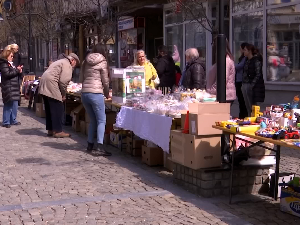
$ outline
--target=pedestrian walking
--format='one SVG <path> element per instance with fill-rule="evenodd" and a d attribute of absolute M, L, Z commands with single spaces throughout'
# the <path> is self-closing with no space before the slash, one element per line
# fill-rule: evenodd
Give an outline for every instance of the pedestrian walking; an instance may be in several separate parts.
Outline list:
<path fill-rule="evenodd" d="M 82 83 L 82 102 L 86 111 L 90 118 L 90 122 L 88 130 L 88 142 L 87 151 L 92 151 L 94 146 L 94 142 L 95 132 L 97 133 L 97 153 L 103 156 L 111 156 L 110 152 L 106 151 L 103 144 L 106 122 L 105 105 L 105 101 L 104 97 L 109 98 L 109 65 L 107 61 L 107 52 L 105 46 L 101 44 L 97 44 L 97 45 L 93 47 L 92 52 L 87 55 L 85 60 L 82 65 L 79 81 Z"/>
<path fill-rule="evenodd" d="M 265 87 L 262 70 L 262 57 L 256 47 L 251 44 L 247 44 L 244 49 L 244 54 L 247 59 L 248 59 L 246 63 L 245 63 L 243 75 L 242 86 L 242 91 L 245 103 L 247 110 L 247 116 L 251 116 L 252 109 L 252 105 L 256 105 L 259 102 L 264 102 L 265 96 Z"/>
<path fill-rule="evenodd" d="M 232 54 L 229 45 L 228 40 L 226 40 L 226 92 L 226 102 L 231 104 L 231 106 L 236 98 L 235 79 L 235 67 Z M 216 64 L 217 58 L 217 43 L 216 38 L 213 43 L 213 63 L 214 63 L 210 71 L 209 72 L 207 84 L 207 92 L 208 92 L 215 95 L 217 94 L 217 62 Z"/>
<path fill-rule="evenodd" d="M 39 92 L 43 97 L 45 107 L 46 117 L 46 129 L 48 132 L 48 136 L 53 136 L 56 138 L 61 138 L 70 137 L 70 134 L 63 132 L 62 129 L 63 107 L 63 103 L 66 99 L 67 86 L 72 79 L 72 75 L 73 69 L 81 63 L 77 55 L 72 53 L 63 58 L 52 63 L 42 76 L 40 80 L 39 88 Z"/>
<path fill-rule="evenodd" d="M 153 89 L 155 88 L 155 84 L 154 81 L 156 80 L 157 76 L 157 72 L 153 65 L 152 64 L 147 58 L 144 51 L 142 50 L 138 50 L 135 55 L 133 66 L 143 66 L 145 70 L 145 80 L 146 86 L 147 86 Z"/>
<path fill-rule="evenodd" d="M 246 116 L 247 118 L 247 110 L 244 99 L 242 91 L 242 84 L 244 68 L 246 61 L 247 61 L 247 57 L 244 56 L 244 48 L 246 47 L 247 43 L 242 43 L 240 47 L 241 56 L 240 56 L 238 64 L 235 65 L 236 75 L 235 81 L 236 91 L 236 95 L 238 99 L 239 105 L 239 119 L 244 119 Z"/>
<path fill-rule="evenodd" d="M 158 60 L 156 65 L 156 69 L 160 82 L 161 83 L 157 86 L 159 87 L 164 88 L 171 88 L 175 85 L 176 81 L 176 76 L 175 63 L 172 57 L 168 53 L 167 47 L 165 46 L 160 46 L 158 49 L 159 57 L 158 55 Z"/>
<path fill-rule="evenodd" d="M 182 75 L 180 83 L 180 85 L 187 89 L 205 89 L 206 85 L 206 84 L 205 63 L 200 59 L 199 51 L 195 48 L 191 48 L 186 50 L 185 54 L 187 63 Z"/>
<path fill-rule="evenodd" d="M 21 125 L 21 123 L 17 121 L 18 102 L 20 99 L 20 87 L 19 80 L 22 73 L 22 66 L 14 66 L 13 62 L 14 52 L 9 45 L 2 51 L 0 61 L 1 85 L 2 98 L 4 103 L 3 112 L 3 117 L 2 126 L 8 128 L 12 125 Z"/>

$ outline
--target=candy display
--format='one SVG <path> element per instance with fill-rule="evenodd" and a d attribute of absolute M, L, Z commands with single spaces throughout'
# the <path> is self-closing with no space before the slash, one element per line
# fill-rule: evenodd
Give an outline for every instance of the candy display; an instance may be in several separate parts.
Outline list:
<path fill-rule="evenodd" d="M 171 94 L 165 95 L 164 96 L 160 90 L 146 89 L 145 93 L 143 93 L 130 99 L 127 99 L 125 105 L 126 106 L 156 114 L 169 116 L 173 118 L 181 118 L 181 111 L 188 110 L 188 103 L 194 103 L 211 101 L 215 101 L 216 98 L 205 91 L 200 90 L 186 91 L 178 90 Z"/>
<path fill-rule="evenodd" d="M 69 85 L 67 87 L 67 92 L 70 93 L 81 93 L 82 88 L 82 84 L 80 83 L 75 83 L 71 81 L 70 81 Z"/>
<path fill-rule="evenodd" d="M 217 126 L 225 127 L 235 132 L 240 132 L 253 133 L 257 136 L 259 136 L 267 138 L 271 138 L 275 140 L 296 140 L 300 139 L 300 109 L 297 108 L 299 101 L 299 96 L 294 96 L 292 103 L 283 104 L 277 105 L 272 105 L 271 107 L 267 107 L 266 110 L 262 113 L 259 106 L 253 106 L 252 109 L 251 117 L 245 118 L 244 120 L 234 119 L 236 120 L 222 121 L 216 122 Z M 298 142 L 293 142 L 294 145 L 300 145 L 298 140 Z"/>

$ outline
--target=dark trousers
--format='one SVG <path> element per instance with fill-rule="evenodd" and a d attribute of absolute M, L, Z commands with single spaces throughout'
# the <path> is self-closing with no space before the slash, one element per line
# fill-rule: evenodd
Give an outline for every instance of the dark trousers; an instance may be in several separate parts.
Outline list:
<path fill-rule="evenodd" d="M 242 91 L 242 82 L 237 82 L 236 85 L 236 94 L 238 99 L 239 105 L 239 119 L 243 119 L 248 116 L 248 112 L 246 106 L 244 98 Z"/>
<path fill-rule="evenodd" d="M 62 132 L 62 124 L 63 110 L 64 112 L 63 106 L 63 102 L 50 98 L 46 96 L 43 96 L 44 103 L 45 107 L 46 117 L 46 130 L 55 132 L 57 133 Z"/>

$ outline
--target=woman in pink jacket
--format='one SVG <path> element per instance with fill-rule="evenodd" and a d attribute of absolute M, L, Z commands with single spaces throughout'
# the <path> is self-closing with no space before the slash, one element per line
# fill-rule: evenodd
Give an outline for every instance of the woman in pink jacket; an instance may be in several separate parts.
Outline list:
<path fill-rule="evenodd" d="M 232 54 L 230 50 L 228 41 L 227 39 L 226 54 L 226 100 L 227 102 L 232 104 L 236 98 L 235 77 L 235 65 L 234 63 Z M 216 55 L 217 45 L 216 38 L 213 43 L 213 63 L 214 63 L 210 71 L 209 70 L 209 74 L 207 82 L 207 92 L 216 95 L 217 91 L 217 72 Z"/>

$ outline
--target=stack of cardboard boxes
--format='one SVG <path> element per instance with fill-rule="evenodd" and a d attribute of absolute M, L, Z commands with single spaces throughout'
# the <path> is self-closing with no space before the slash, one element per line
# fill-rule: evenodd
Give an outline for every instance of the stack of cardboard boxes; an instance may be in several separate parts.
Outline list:
<path fill-rule="evenodd" d="M 195 170 L 206 168 L 217 167 L 221 167 L 221 131 L 212 128 L 216 121 L 230 120 L 230 104 L 224 103 L 191 103 L 189 106 L 189 134 L 185 134 L 180 130 L 171 131 L 171 149 L 172 161 L 180 164 Z M 186 115 L 183 114 L 182 127 L 184 127 Z"/>

